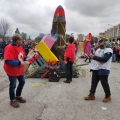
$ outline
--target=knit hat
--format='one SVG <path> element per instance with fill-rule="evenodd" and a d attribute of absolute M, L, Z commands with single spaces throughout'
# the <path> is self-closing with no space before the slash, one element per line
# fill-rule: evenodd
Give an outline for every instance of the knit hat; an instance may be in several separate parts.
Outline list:
<path fill-rule="evenodd" d="M 74 39 L 75 38 L 71 37 L 69 39 L 69 43 L 73 43 Z"/>
<path fill-rule="evenodd" d="M 100 38 L 104 40 L 109 41 L 107 37 L 105 36 L 100 36 Z"/>

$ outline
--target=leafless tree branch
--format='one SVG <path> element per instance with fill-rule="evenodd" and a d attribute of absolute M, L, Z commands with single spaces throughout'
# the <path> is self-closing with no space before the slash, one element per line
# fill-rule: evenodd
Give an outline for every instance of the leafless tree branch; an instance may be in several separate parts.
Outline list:
<path fill-rule="evenodd" d="M 0 36 L 4 38 L 9 31 L 11 27 L 10 28 L 10 23 L 6 20 L 5 19 L 1 19 L 0 22 Z"/>

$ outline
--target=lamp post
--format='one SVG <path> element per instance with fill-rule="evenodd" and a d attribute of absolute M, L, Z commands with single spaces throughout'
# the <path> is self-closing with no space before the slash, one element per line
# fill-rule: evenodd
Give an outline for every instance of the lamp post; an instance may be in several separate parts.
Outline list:
<path fill-rule="evenodd" d="M 113 25 L 109 24 L 107 25 L 114 27 Z"/>
<path fill-rule="evenodd" d="M 71 37 L 74 37 L 74 33 L 71 33 Z"/>

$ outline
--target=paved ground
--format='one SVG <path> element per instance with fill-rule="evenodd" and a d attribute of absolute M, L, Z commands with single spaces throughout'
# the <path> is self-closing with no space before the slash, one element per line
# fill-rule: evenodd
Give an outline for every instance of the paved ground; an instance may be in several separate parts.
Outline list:
<path fill-rule="evenodd" d="M 90 86 L 91 78 L 89 72 L 88 74 L 89 67 L 90 69 L 90 64 L 82 67 L 83 70 L 84 68 L 84 72 L 87 71 L 85 77 L 84 75 L 79 77 L 80 78 L 74 78 L 72 83 L 71 84 L 67 84 L 63 83 L 64 78 L 59 81 L 61 82 L 55 83 L 47 82 L 47 79 L 36 79 L 34 78 L 30 79 L 26 79 L 26 83 L 23 90 L 23 97 L 27 98 L 27 102 L 23 104 L 22 105 L 21 103 L 19 108 L 14 108 L 9 105 L 8 87 L 9 83 L 8 79 L 2 67 L 4 61 L 0 61 L 0 93 L 0 120 L 119 120 L 120 118 L 120 103 L 119 105 L 120 99 L 120 63 L 112 63 L 111 72 L 109 79 L 110 86 L 112 94 L 112 99 L 113 100 L 108 103 L 103 103 L 102 100 L 104 97 L 104 93 L 100 83 L 99 83 L 96 94 L 96 100 L 92 101 L 86 101 L 82 98 L 86 95 L 88 95 Z M 78 59 L 78 62 L 83 63 L 83 59 Z M 38 83 L 41 82 L 42 84 Z"/>

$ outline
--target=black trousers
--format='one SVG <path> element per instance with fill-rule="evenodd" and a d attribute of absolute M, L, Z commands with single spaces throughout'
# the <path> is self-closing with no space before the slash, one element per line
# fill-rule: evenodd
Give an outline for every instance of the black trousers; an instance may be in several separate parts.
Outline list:
<path fill-rule="evenodd" d="M 85 59 L 85 63 L 89 58 L 89 62 L 91 62 L 91 58 L 89 57 Z"/>
<path fill-rule="evenodd" d="M 93 70 L 92 73 L 92 79 L 90 92 L 93 93 L 97 92 L 96 91 L 97 86 L 99 81 L 101 81 L 101 84 L 104 90 L 105 94 L 105 96 L 110 96 L 111 95 L 110 88 L 108 82 L 108 75 L 98 75 L 98 70 Z"/>
<path fill-rule="evenodd" d="M 119 55 L 119 54 L 116 54 L 116 61 L 119 62 L 119 58 L 120 60 Z"/>
<path fill-rule="evenodd" d="M 116 61 L 119 62 L 120 60 L 120 55 L 118 53 L 116 56 Z"/>
<path fill-rule="evenodd" d="M 73 63 L 74 62 L 68 61 L 66 65 L 66 80 L 70 81 L 71 78 L 72 80 L 72 67 Z"/>
<path fill-rule="evenodd" d="M 3 53 L 0 53 L 0 59 L 3 59 Z"/>

